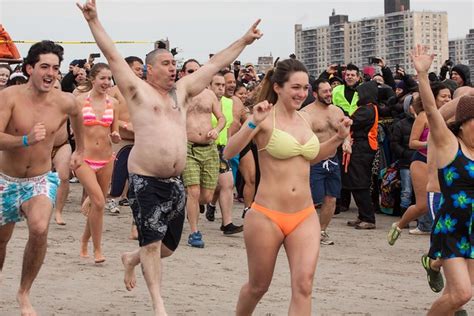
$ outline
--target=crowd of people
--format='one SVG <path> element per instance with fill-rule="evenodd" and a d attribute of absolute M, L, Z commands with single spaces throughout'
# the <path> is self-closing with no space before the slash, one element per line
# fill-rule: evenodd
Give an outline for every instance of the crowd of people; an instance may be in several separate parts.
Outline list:
<path fill-rule="evenodd" d="M 474 94 L 467 65 L 444 64 L 439 75 L 429 72 L 433 58 L 424 47 L 416 47 L 411 56 L 417 73 L 410 75 L 397 65 L 394 74 L 382 58 L 375 58 L 374 74 L 364 73 L 354 64 L 332 64 L 318 77 L 311 75 L 295 55 L 275 63 L 272 69 L 263 74 L 251 63 L 242 64 L 237 58 L 244 49 L 263 36 L 256 21 L 243 36 L 202 64 L 195 59 L 187 59 L 179 69 L 173 54 L 164 48 L 158 48 L 145 55 L 145 61 L 136 56 L 122 57 L 99 21 L 94 0 L 78 5 L 107 63 L 95 63 L 93 54 L 87 59 L 72 60 L 64 78 L 59 71 L 64 49 L 50 40 L 33 44 L 21 66 L 12 70 L 8 64 L 0 64 L 0 202 L 0 273 L 5 262 L 6 248 L 16 223 L 26 218 L 29 235 L 17 297 L 22 315 L 36 315 L 29 298 L 31 286 L 39 271 L 46 253 L 49 222 L 53 213 L 56 225 L 67 225 L 63 212 L 69 190 L 69 182 L 77 178 L 84 189 L 81 204 L 77 206 L 86 218 L 79 253 L 81 257 L 88 258 L 91 238 L 95 265 L 106 261 L 102 241 L 104 212 L 118 213 L 118 204 L 130 206 L 133 216 L 130 238 L 138 240 L 139 248 L 122 254 L 125 287 L 131 291 L 136 285 L 135 267 L 140 265 L 157 315 L 167 314 L 161 294 L 161 259 L 170 256 L 178 248 L 186 218 L 190 229 L 187 245 L 198 248 L 205 248 L 205 232 L 199 231 L 199 218 L 202 213 L 208 221 L 215 221 L 218 201 L 222 220 L 220 228 L 224 235 L 243 233 L 248 261 L 249 279 L 241 288 L 236 309 L 236 315 L 250 315 L 270 286 L 279 249 L 284 246 L 288 257 L 291 279 L 290 315 L 310 315 L 313 281 L 321 245 L 337 244 L 328 233 L 332 216 L 348 210 L 353 196 L 359 215 L 346 224 L 359 230 L 376 229 L 376 213 L 383 213 L 401 217 L 388 229 L 387 244 L 394 246 L 403 230 L 416 220 L 418 225 L 408 233 L 414 235 L 431 234 L 431 244 L 420 254 L 430 288 L 435 292 L 445 291 L 431 306 L 428 315 L 466 315 L 461 307 L 471 300 L 474 280 Z M 235 225 L 232 216 L 235 200 L 243 201 L 244 225 Z"/>

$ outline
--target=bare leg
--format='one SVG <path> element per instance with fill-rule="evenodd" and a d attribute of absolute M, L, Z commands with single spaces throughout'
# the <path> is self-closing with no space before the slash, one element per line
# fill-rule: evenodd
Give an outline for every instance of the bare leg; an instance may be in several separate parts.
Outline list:
<path fill-rule="evenodd" d="M 124 283 L 127 290 L 131 291 L 136 285 L 136 278 L 134 269 L 140 262 L 140 249 L 131 252 L 127 252 L 123 253 L 121 257 L 125 270 Z M 168 248 L 163 244 L 161 246 L 161 258 L 165 258 L 172 255 L 173 251 Z"/>
<path fill-rule="evenodd" d="M 134 269 L 140 262 L 140 249 L 131 252 L 127 252 L 122 254 L 121 259 L 125 269 L 124 283 L 127 290 L 130 291 L 136 286 L 136 278 Z"/>
<path fill-rule="evenodd" d="M 241 288 L 235 314 L 239 316 L 251 315 L 259 301 L 267 291 L 271 281 L 278 253 L 284 238 L 280 229 L 269 219 L 262 214 L 254 210 L 250 210 L 247 214 L 244 220 L 245 229 L 244 232 L 244 238 L 247 254 L 249 274 L 249 280 Z M 265 236 L 265 238 L 259 238 L 259 236 Z"/>
<path fill-rule="evenodd" d="M 442 263 L 447 285 L 443 295 L 436 300 L 431 307 L 427 315 L 429 316 L 446 315 L 452 315 L 465 304 L 471 300 L 472 296 L 472 285 L 474 282 L 474 263 L 471 262 L 472 260 L 461 258 L 444 259 Z"/>
<path fill-rule="evenodd" d="M 133 240 L 137 240 L 138 238 L 138 233 L 136 225 L 134 221 L 132 221 L 131 229 L 129 239 Z"/>
<path fill-rule="evenodd" d="M 80 257 L 85 258 L 89 258 L 88 249 L 88 244 L 91 237 L 90 227 L 89 218 L 87 217 L 86 223 L 83 234 L 81 238 L 81 242 Z M 83 202 L 91 204 L 88 198 Z"/>
<path fill-rule="evenodd" d="M 402 217 L 397 226 L 401 229 L 404 228 L 412 221 L 424 214 L 428 211 L 427 204 L 426 194 L 427 176 L 428 169 L 427 168 L 427 164 L 418 161 L 414 161 L 410 167 L 410 171 L 412 178 L 412 182 L 416 198 L 416 204 L 409 207 Z"/>
<path fill-rule="evenodd" d="M 152 299 L 153 307 L 155 315 L 167 315 L 165 309 L 163 300 L 161 296 L 161 288 L 160 290 L 161 282 L 161 241 L 146 245 L 140 248 L 139 253 L 140 260 L 142 268 L 142 272 L 144 276 L 148 289 Z"/>
<path fill-rule="evenodd" d="M 186 208 L 187 212 L 187 216 L 188 222 L 190 226 L 191 233 L 198 232 L 198 226 L 197 228 L 198 223 L 199 213 L 199 206 L 200 186 L 198 185 L 191 185 L 186 187 L 187 195 Z"/>
<path fill-rule="evenodd" d="M 232 218 L 233 196 L 233 176 L 231 171 L 219 175 L 219 185 L 220 189 L 219 198 L 219 203 L 222 214 L 222 225 L 225 226 L 232 223 Z"/>
<path fill-rule="evenodd" d="M 27 218 L 28 222 L 29 237 L 25 249 L 24 253 L 20 286 L 17 295 L 17 300 L 19 304 L 22 315 L 37 315 L 30 302 L 29 296 L 31 287 L 41 267 L 45 257 L 47 248 L 47 238 L 49 222 L 52 211 L 52 203 L 46 196 L 43 195 L 34 197 L 21 206 Z"/>
<path fill-rule="evenodd" d="M 10 240 L 14 229 L 15 223 L 9 223 L 2 226 L 0 226 L 0 284 L 1 282 L 1 272 L 2 272 L 5 260 L 6 254 L 7 245 L 9 241 Z"/>
<path fill-rule="evenodd" d="M 293 315 L 297 316 L 304 315 L 311 315 L 311 309 L 312 305 L 311 298 L 314 276 L 320 248 L 320 228 L 318 218 L 316 214 L 312 214 L 302 222 L 294 231 L 290 233 L 284 241 L 284 244 L 290 266 L 292 295 L 288 315 Z"/>
<path fill-rule="evenodd" d="M 336 206 L 336 198 L 331 196 L 325 196 L 324 199 L 323 203 L 321 207 L 320 214 L 321 230 L 324 231 L 326 230 L 334 214 Z"/>
<path fill-rule="evenodd" d="M 243 190 L 244 203 L 245 207 L 250 207 L 254 199 L 255 195 L 255 186 L 256 170 L 255 163 L 252 151 L 250 149 L 244 156 L 240 158 L 239 169 L 245 182 Z"/>
<path fill-rule="evenodd" d="M 101 263 L 105 261 L 102 251 L 101 244 L 103 225 L 103 216 L 105 204 L 105 197 L 107 193 L 110 182 L 113 164 L 111 162 L 96 173 L 88 165 L 83 165 L 76 170 L 76 175 L 80 180 L 86 191 L 91 203 L 91 209 L 87 218 L 87 221 L 83 236 L 83 246 L 87 236 L 91 235 L 94 248 L 94 259 L 96 263 Z"/>
<path fill-rule="evenodd" d="M 69 175 L 70 173 L 69 162 L 71 154 L 71 148 L 69 144 L 66 144 L 59 148 L 53 160 L 53 163 L 58 174 L 60 179 L 60 184 L 58 188 L 57 193 L 55 209 L 55 222 L 59 225 L 66 225 L 62 217 L 62 212 L 68 196 L 69 192 Z"/>

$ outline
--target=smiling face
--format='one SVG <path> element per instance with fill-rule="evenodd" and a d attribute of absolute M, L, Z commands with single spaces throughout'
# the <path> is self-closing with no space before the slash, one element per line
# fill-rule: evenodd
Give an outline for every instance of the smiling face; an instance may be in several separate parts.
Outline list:
<path fill-rule="evenodd" d="M 319 84 L 317 88 L 318 88 L 316 92 L 313 92 L 313 96 L 315 96 L 319 102 L 325 105 L 331 105 L 332 103 L 332 90 L 331 85 L 327 82 L 323 82 Z"/>
<path fill-rule="evenodd" d="M 289 107 L 293 109 L 298 110 L 306 99 L 308 94 L 309 85 L 309 81 L 308 74 L 302 71 L 292 72 L 282 87 L 275 83 L 274 85 L 274 89 L 278 96 L 278 102 L 282 102 L 285 107 Z"/>
<path fill-rule="evenodd" d="M 52 89 L 58 74 L 60 66 L 60 62 L 58 56 L 51 53 L 39 55 L 39 60 L 34 66 L 30 65 L 26 65 L 26 70 L 29 76 L 29 81 L 36 90 L 41 93 L 47 93 Z"/>
<path fill-rule="evenodd" d="M 439 108 L 451 100 L 451 91 L 447 88 L 445 89 L 441 89 L 438 93 L 435 99 L 437 107 Z"/>
<path fill-rule="evenodd" d="M 7 68 L 1 67 L 0 68 L 0 88 L 1 88 L 5 87 L 7 83 L 10 76 L 10 72 Z"/>
<path fill-rule="evenodd" d="M 464 85 L 464 81 L 461 76 L 457 71 L 453 70 L 451 73 L 451 79 L 455 81 L 457 83 L 458 87 L 460 87 Z"/>
<path fill-rule="evenodd" d="M 357 71 L 355 70 L 346 70 L 345 77 L 345 79 L 347 86 L 352 87 L 357 83 L 359 82 L 360 78 L 360 77 Z"/>
<path fill-rule="evenodd" d="M 105 94 L 106 92 L 110 87 L 111 86 L 112 74 L 110 70 L 111 69 L 103 68 L 92 78 L 91 79 L 92 85 L 94 90 L 102 94 Z"/>
<path fill-rule="evenodd" d="M 244 86 L 239 86 L 241 87 L 237 88 L 234 94 L 236 96 L 245 104 L 245 102 L 247 98 L 248 93 L 246 87 Z"/>

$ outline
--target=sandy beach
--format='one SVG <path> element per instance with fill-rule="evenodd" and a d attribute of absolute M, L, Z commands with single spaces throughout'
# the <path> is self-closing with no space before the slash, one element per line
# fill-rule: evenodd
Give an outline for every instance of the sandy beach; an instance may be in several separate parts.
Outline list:
<path fill-rule="evenodd" d="M 439 294 L 433 293 L 428 286 L 425 273 L 420 263 L 420 257 L 429 247 L 429 236 L 410 236 L 406 229 L 394 247 L 387 246 L 386 236 L 389 226 L 396 218 L 377 214 L 377 230 L 359 231 L 346 226 L 346 221 L 355 217 L 357 213 L 353 210 L 335 216 L 328 231 L 336 245 L 322 246 L 313 289 L 313 315 L 424 315 L 432 302 Z M 131 213 L 128 207 L 121 207 L 121 213 L 116 216 L 105 214 L 103 247 L 107 262 L 96 266 L 91 258 L 85 259 L 79 257 L 79 243 L 85 221 L 79 210 L 81 188 L 80 184 L 73 184 L 64 215 L 67 226 L 60 226 L 51 221 L 46 259 L 31 292 L 32 302 L 40 315 L 152 315 L 152 309 L 146 286 L 140 269 L 136 269 L 138 282 L 137 288 L 130 292 L 125 289 L 123 282 L 123 268 L 120 258 L 122 252 L 137 249 L 137 242 L 129 239 Z M 164 260 L 162 291 L 167 310 L 170 315 L 233 315 L 240 288 L 247 278 L 247 263 L 242 234 L 224 236 L 220 230 L 220 215 L 218 211 L 215 222 L 208 222 L 203 215 L 200 219 L 200 228 L 207 246 L 203 249 L 192 248 L 186 245 L 189 228 L 186 222 L 180 245 L 173 256 Z M 26 222 L 21 222 L 16 228 L 7 250 L 7 256 L 0 284 L 0 315 L 18 315 L 19 311 L 15 299 L 20 277 L 23 251 L 27 237 Z M 285 252 L 282 247 L 270 289 L 257 307 L 255 315 L 286 315 L 291 292 L 289 270 Z M 235 224 L 240 224 L 242 205 L 237 203 L 234 207 Z M 474 311 L 474 304 L 472 300 L 465 310 Z"/>

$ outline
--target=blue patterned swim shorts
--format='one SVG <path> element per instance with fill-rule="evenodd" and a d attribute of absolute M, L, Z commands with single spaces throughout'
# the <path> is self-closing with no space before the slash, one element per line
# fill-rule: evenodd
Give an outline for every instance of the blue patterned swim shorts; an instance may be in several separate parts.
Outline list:
<path fill-rule="evenodd" d="M 0 173 L 0 227 L 8 223 L 14 223 L 23 220 L 23 215 L 21 211 L 21 205 L 34 197 L 40 195 L 46 195 L 51 201 L 54 207 L 58 187 L 60 182 L 57 172 L 48 172 L 47 174 L 29 178 L 17 178 L 8 176 Z"/>

